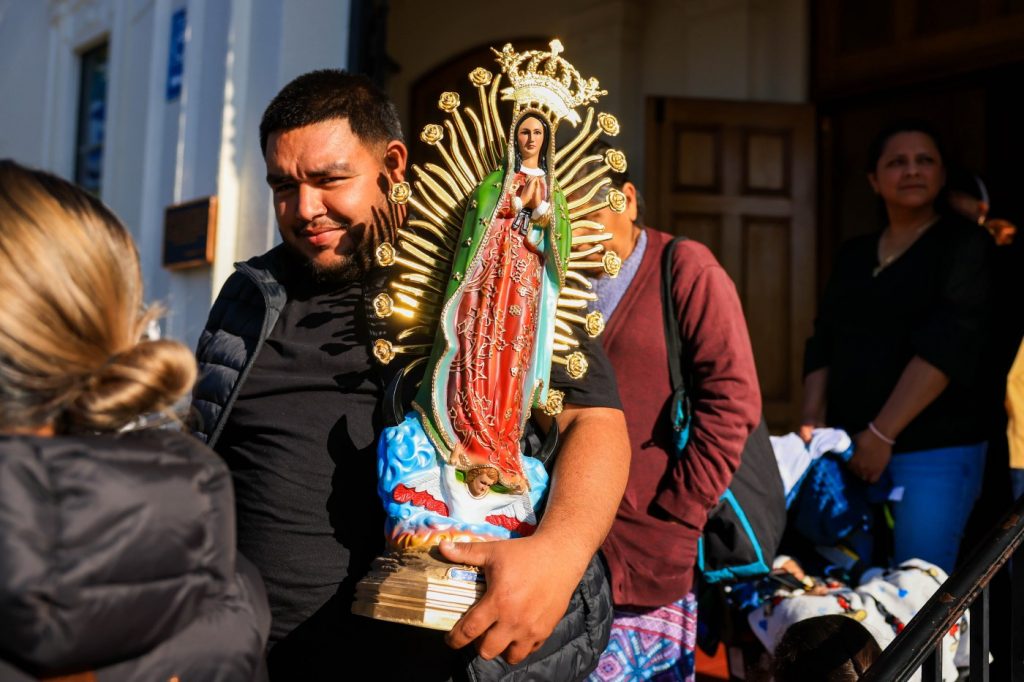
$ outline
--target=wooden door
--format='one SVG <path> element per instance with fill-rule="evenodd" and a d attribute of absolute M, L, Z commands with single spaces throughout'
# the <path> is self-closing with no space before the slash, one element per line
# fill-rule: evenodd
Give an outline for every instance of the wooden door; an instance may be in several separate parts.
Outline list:
<path fill-rule="evenodd" d="M 773 432 L 793 431 L 799 420 L 802 389 L 802 359 L 805 340 L 810 332 L 816 303 L 815 192 L 815 116 L 811 105 L 699 100 L 676 98 L 649 98 L 646 117 L 646 195 L 649 206 L 647 222 L 660 229 L 697 240 L 709 247 L 736 283 L 744 308 L 757 364 L 766 418 Z"/>

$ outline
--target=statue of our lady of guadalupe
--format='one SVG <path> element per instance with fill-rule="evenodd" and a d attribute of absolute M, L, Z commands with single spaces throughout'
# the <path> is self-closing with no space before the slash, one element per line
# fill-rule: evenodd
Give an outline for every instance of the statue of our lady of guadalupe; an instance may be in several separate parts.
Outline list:
<path fill-rule="evenodd" d="M 426 355 L 406 368 L 425 362 L 422 382 L 404 421 L 384 431 L 378 455 L 379 491 L 388 516 L 385 532 L 394 551 L 422 554 L 444 539 L 459 541 L 495 540 L 528 535 L 535 529 L 549 479 L 542 462 L 521 452 L 524 425 L 535 407 L 554 415 L 561 409 L 561 394 L 549 386 L 553 370 L 578 379 L 586 372 L 587 360 L 578 350 L 574 326 L 595 337 L 604 326 L 599 313 L 578 314 L 594 296 L 580 270 L 601 266 L 615 276 L 619 261 L 612 252 L 596 265 L 585 257 L 602 250 L 603 227 L 584 217 L 606 206 L 622 211 L 625 199 L 613 189 L 605 200 L 592 203 L 608 169 L 625 170 L 622 152 L 579 158 L 599 133 L 618 134 L 615 118 L 602 113 L 593 132 L 594 112 L 590 107 L 583 128 L 561 153 L 555 150 L 555 133 L 560 120 L 583 121 L 575 108 L 589 104 L 605 93 L 594 78 L 586 80 L 560 56 L 561 42 L 552 41 L 550 51 L 517 52 L 508 44 L 496 55 L 511 84 L 501 94 L 515 104 L 507 136 L 497 137 L 501 128 L 496 98 L 500 78 L 479 67 L 469 75 L 479 92 L 481 115 L 464 108 L 476 134 L 470 136 L 455 93 L 444 93 L 438 106 L 452 116 L 445 126 L 427 125 L 420 138 L 437 148 L 447 168 L 432 164 L 416 167 L 415 193 L 404 183 L 393 190 L 392 201 L 411 204 L 415 214 L 398 233 L 398 248 L 384 243 L 376 255 L 381 265 L 395 265 L 390 291 L 373 302 L 378 315 L 412 320 L 395 340 L 378 339 L 375 356 L 387 364 L 399 353 Z M 379 603 L 387 599 L 363 592 L 356 610 L 374 616 L 448 629 L 473 601 L 456 608 L 449 618 L 412 618 L 394 610 L 359 607 L 360 600 Z M 469 569 L 445 569 L 448 580 L 475 580 Z M 575 178 L 590 161 L 606 162 L 599 171 Z M 569 205 L 565 195 L 589 186 L 581 199 Z M 592 245 L 573 253 L 573 244 Z"/>
<path fill-rule="evenodd" d="M 571 231 L 565 199 L 547 172 L 553 147 L 548 120 L 538 111 L 526 110 L 512 124 L 506 161 L 474 190 L 459 238 L 465 257 L 457 259 L 450 295 L 441 315 L 438 342 L 428 373 L 445 380 L 424 381 L 414 404 L 431 439 L 446 456 L 448 464 L 468 473 L 481 468 L 492 471 L 496 485 L 511 494 L 525 493 L 531 486 L 520 455 L 520 440 L 532 407 L 545 404 L 549 380 L 556 305 L 568 261 Z"/>

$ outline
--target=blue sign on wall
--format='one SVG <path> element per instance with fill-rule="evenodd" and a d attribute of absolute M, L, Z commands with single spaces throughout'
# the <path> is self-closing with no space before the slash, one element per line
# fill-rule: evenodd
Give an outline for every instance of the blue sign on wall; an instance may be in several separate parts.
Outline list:
<path fill-rule="evenodd" d="M 166 101 L 172 101 L 180 97 L 182 89 L 184 69 L 184 59 L 186 32 L 187 25 L 185 8 L 181 8 L 172 14 L 171 23 L 170 42 L 166 91 Z"/>

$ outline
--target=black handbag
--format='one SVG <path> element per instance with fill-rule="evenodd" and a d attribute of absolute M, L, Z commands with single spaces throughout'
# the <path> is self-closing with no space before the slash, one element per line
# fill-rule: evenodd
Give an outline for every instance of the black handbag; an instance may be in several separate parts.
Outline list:
<path fill-rule="evenodd" d="M 750 434 L 742 452 L 739 466 L 730 485 L 710 513 L 698 545 L 697 567 L 706 583 L 718 583 L 759 577 L 770 572 L 786 524 L 786 511 L 784 489 L 763 416 L 760 423 Z M 678 242 L 687 238 L 678 236 L 665 249 L 662 265 L 662 291 L 663 317 L 673 395 L 670 414 L 673 421 L 674 443 L 677 457 L 686 456 L 685 449 L 690 434 L 692 405 L 687 389 L 689 355 L 680 337 L 678 318 L 672 292 L 672 255 Z"/>

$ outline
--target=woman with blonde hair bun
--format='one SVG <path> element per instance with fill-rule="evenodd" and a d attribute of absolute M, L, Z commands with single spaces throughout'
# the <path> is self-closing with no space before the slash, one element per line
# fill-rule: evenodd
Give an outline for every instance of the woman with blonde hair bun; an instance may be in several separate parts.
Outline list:
<path fill-rule="evenodd" d="M 270 622 L 261 580 L 251 565 L 235 553 L 234 496 L 226 467 L 212 451 L 177 429 L 133 429 L 141 415 L 168 411 L 191 388 L 196 371 L 192 353 L 178 342 L 146 339 L 144 333 L 157 311 L 144 309 L 138 256 L 128 232 L 99 200 L 60 178 L 0 159 L 0 415 L 0 679 L 15 681 L 68 675 L 101 680 L 252 680 L 264 676 L 263 652 Z"/>

